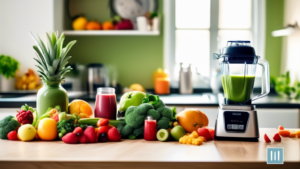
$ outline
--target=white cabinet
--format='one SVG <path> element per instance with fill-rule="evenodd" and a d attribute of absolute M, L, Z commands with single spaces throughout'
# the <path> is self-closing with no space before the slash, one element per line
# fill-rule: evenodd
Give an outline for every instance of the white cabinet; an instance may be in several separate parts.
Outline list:
<path fill-rule="evenodd" d="M 259 127 L 262 128 L 276 128 L 280 125 L 284 126 L 286 128 L 300 128 L 300 122 L 299 109 L 277 109 L 263 108 L 259 108 L 258 110 L 257 108 Z M 215 121 L 217 117 L 218 108 L 216 107 L 207 107 L 187 106 L 175 106 L 177 107 L 177 111 L 178 113 L 185 109 L 189 109 L 191 108 L 198 109 L 205 113 L 208 117 L 209 121 L 209 127 L 214 127 L 215 125 Z"/>

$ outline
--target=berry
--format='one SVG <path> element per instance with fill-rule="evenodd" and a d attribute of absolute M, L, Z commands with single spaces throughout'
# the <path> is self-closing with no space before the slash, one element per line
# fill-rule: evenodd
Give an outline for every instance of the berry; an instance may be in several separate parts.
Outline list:
<path fill-rule="evenodd" d="M 197 132 L 199 136 L 201 136 L 205 138 L 206 140 L 207 141 L 212 140 L 211 134 L 210 133 L 208 129 L 204 127 L 200 128 L 198 128 Z"/>
<path fill-rule="evenodd" d="M 62 141 L 65 143 L 70 144 L 74 144 L 78 143 L 79 139 L 79 137 L 77 137 L 75 133 L 67 133 L 66 135 L 62 137 Z"/>
<path fill-rule="evenodd" d="M 274 141 L 281 142 L 281 138 L 279 134 L 277 133 L 276 133 L 273 138 Z"/>
<path fill-rule="evenodd" d="M 107 135 L 108 130 L 112 127 L 106 126 L 103 126 L 99 127 L 99 128 L 97 132 L 97 136 L 98 138 L 101 133 L 106 133 Z"/>
<path fill-rule="evenodd" d="M 81 135 L 80 139 L 79 137 L 79 142 L 82 143 L 89 143 L 89 142 L 88 138 L 84 135 Z"/>
<path fill-rule="evenodd" d="M 97 126 L 107 126 L 109 124 L 109 120 L 107 119 L 99 119 L 97 123 Z"/>
<path fill-rule="evenodd" d="M 98 138 L 98 142 L 107 142 L 108 140 L 108 138 L 107 133 L 101 133 Z"/>
<path fill-rule="evenodd" d="M 26 110 L 21 110 L 17 113 L 16 117 L 19 123 L 24 124 L 32 124 L 33 120 L 33 115 L 31 111 L 30 110 L 24 111 Z"/>
<path fill-rule="evenodd" d="M 83 133 L 83 129 L 80 127 L 76 127 L 73 132 L 74 134 L 75 132 L 76 136 L 80 137 Z"/>
<path fill-rule="evenodd" d="M 271 141 L 267 135 L 266 133 L 264 136 L 265 143 L 266 142 L 267 143 L 271 142 Z"/>
<path fill-rule="evenodd" d="M 209 127 L 208 131 L 209 130 L 212 140 L 214 140 L 215 129 L 214 131 L 214 129 L 210 129 Z"/>
<path fill-rule="evenodd" d="M 121 136 L 119 131 L 114 127 L 112 127 L 112 128 L 108 130 L 107 134 L 109 142 L 110 141 L 120 141 L 121 140 Z"/>
<path fill-rule="evenodd" d="M 7 136 L 9 140 L 18 140 L 17 132 L 16 131 L 12 131 L 8 133 Z"/>
<path fill-rule="evenodd" d="M 284 130 L 284 127 L 280 125 L 279 124 L 278 130 Z"/>
<path fill-rule="evenodd" d="M 97 135 L 94 128 L 91 126 L 89 126 L 85 129 L 84 134 L 86 136 L 90 143 L 94 143 L 97 142 Z"/>

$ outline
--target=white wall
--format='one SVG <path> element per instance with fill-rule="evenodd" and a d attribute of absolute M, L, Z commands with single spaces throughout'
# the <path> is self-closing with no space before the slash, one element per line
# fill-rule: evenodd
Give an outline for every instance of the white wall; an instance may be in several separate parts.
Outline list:
<path fill-rule="evenodd" d="M 283 73 L 289 70 L 290 70 L 292 80 L 296 80 L 296 76 L 300 81 L 300 65 L 299 67 L 300 61 L 300 31 L 297 31 L 297 32 L 287 37 L 284 37 L 283 46 L 282 62 L 281 73 Z M 298 0 L 285 0 L 284 25 L 293 24 L 296 22 L 300 25 L 300 1 Z"/>
<path fill-rule="evenodd" d="M 32 47 L 35 44 L 29 35 L 29 31 L 39 34 L 43 41 L 45 38 L 45 32 L 54 30 L 54 0 L 0 0 L 0 54 L 4 54 L 9 55 L 17 59 L 21 63 L 20 68 L 20 72 L 25 72 L 29 68 L 33 68 L 36 70 L 35 66 L 35 62 L 32 58 L 36 56 Z"/>

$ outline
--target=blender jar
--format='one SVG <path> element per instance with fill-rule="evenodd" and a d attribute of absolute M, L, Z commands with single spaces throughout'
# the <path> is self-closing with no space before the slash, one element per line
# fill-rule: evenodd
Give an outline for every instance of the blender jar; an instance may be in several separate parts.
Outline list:
<path fill-rule="evenodd" d="M 265 96 L 269 93 L 270 89 L 269 78 L 269 69 L 268 62 L 255 55 L 255 49 L 250 45 L 250 41 L 228 41 L 227 46 L 223 48 L 222 53 L 218 54 L 214 53 L 214 58 L 219 60 L 221 68 L 221 76 L 225 99 L 225 104 L 251 104 L 251 101 L 258 99 Z M 254 84 L 257 64 L 262 66 L 263 70 L 262 83 L 262 90 L 261 94 L 253 98 L 252 97 L 253 88 Z"/>

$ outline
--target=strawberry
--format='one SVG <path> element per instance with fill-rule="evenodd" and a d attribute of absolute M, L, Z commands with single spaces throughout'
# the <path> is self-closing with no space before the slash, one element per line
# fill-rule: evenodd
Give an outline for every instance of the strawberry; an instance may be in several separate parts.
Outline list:
<path fill-rule="evenodd" d="M 267 143 L 271 142 L 271 141 L 267 135 L 266 133 L 264 136 L 265 143 L 266 142 Z"/>
<path fill-rule="evenodd" d="M 79 142 L 82 143 L 89 143 L 89 141 L 87 137 L 85 135 L 81 135 L 79 139 Z"/>
<path fill-rule="evenodd" d="M 25 111 L 27 110 L 21 110 L 17 113 L 16 117 L 19 123 L 24 124 L 32 124 L 33 120 L 33 115 L 31 111 L 29 110 Z"/>
<path fill-rule="evenodd" d="M 215 129 L 214 131 L 214 129 L 210 129 L 209 127 L 208 131 L 209 130 L 212 140 L 214 140 Z"/>
<path fill-rule="evenodd" d="M 79 137 L 77 137 L 75 133 L 67 133 L 66 135 L 62 137 L 62 141 L 65 143 L 70 144 L 74 144 L 78 143 L 79 139 Z"/>
<path fill-rule="evenodd" d="M 112 127 L 112 128 L 108 130 L 107 134 L 109 142 L 110 141 L 120 141 L 121 140 L 121 136 L 119 131 L 114 127 Z"/>
<path fill-rule="evenodd" d="M 9 140 L 18 140 L 17 132 L 16 131 L 12 131 L 8 133 L 7 136 Z"/>
<path fill-rule="evenodd" d="M 97 139 L 101 133 L 106 133 L 107 135 L 108 130 L 112 127 L 106 126 L 103 126 L 99 127 L 99 128 L 97 132 Z"/>
<path fill-rule="evenodd" d="M 277 133 L 276 133 L 273 138 L 274 141 L 281 142 L 281 138 L 279 134 Z"/>
<path fill-rule="evenodd" d="M 92 126 L 88 126 L 84 131 L 84 135 L 86 136 L 90 143 L 94 143 L 97 142 L 97 135 L 94 128 Z"/>
<path fill-rule="evenodd" d="M 284 130 L 284 127 L 280 125 L 279 124 L 278 130 Z"/>
<path fill-rule="evenodd" d="M 109 124 L 109 120 L 107 119 L 99 119 L 97 123 L 97 126 L 107 126 Z"/>
<path fill-rule="evenodd" d="M 77 136 L 81 136 L 83 133 L 83 129 L 81 127 L 77 127 L 73 130 L 73 134 L 74 132 Z"/>
<path fill-rule="evenodd" d="M 212 138 L 211 135 L 209 131 L 206 127 L 201 127 L 203 128 L 198 128 L 197 133 L 198 131 L 198 135 L 201 136 L 206 137 L 204 138 L 208 141 L 213 139 Z"/>

